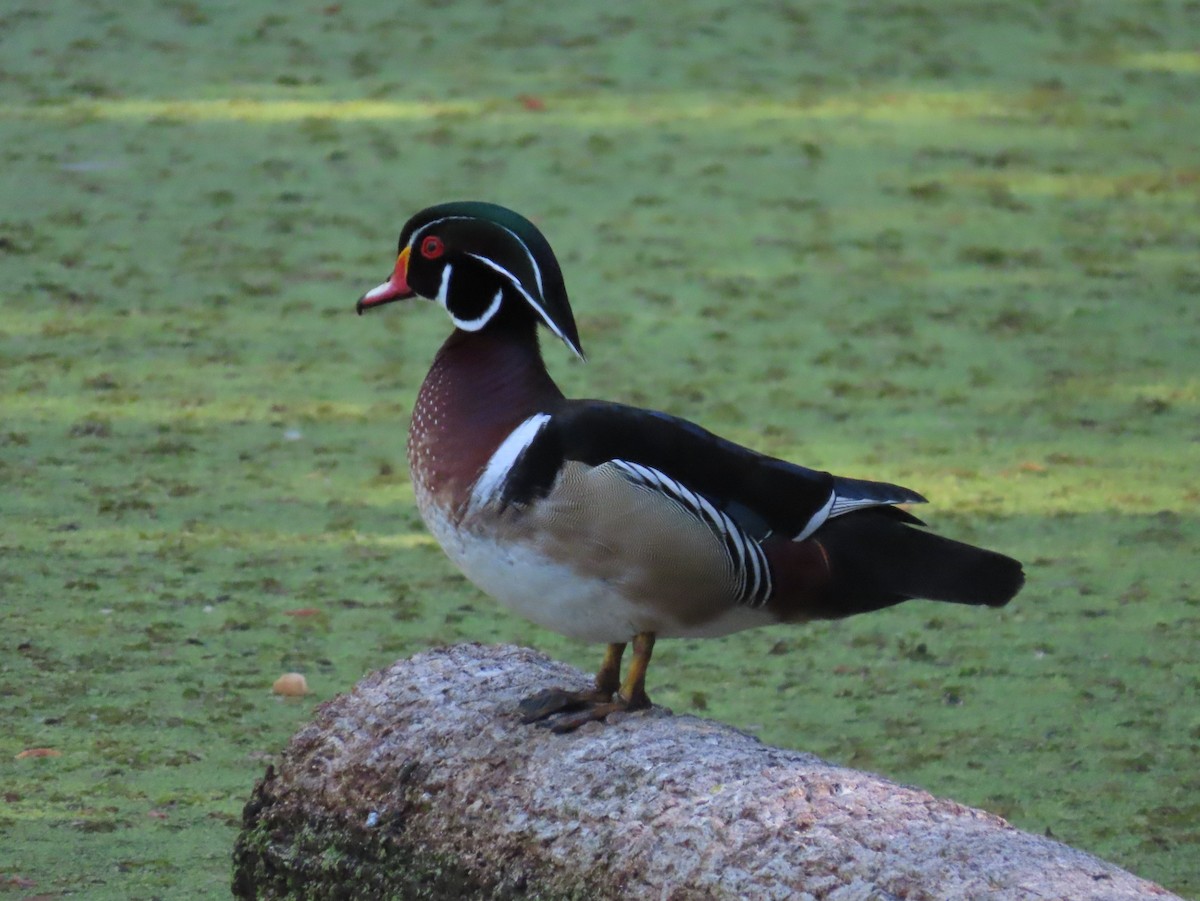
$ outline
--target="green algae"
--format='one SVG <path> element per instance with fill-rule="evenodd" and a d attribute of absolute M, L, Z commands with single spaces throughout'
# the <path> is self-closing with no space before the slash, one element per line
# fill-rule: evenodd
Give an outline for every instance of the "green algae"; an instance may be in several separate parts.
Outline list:
<path fill-rule="evenodd" d="M 444 852 L 433 851 L 427 844 L 428 836 L 411 827 L 410 820 L 431 803 L 426 792 L 405 783 L 416 763 L 400 769 L 400 782 L 389 794 L 388 810 L 368 827 L 364 818 L 313 821 L 310 808 L 287 787 L 280 791 L 279 777 L 271 766 L 256 785 L 245 809 L 242 828 L 233 851 L 233 895 L 241 899 L 302 897 L 314 899 L 397 898 L 430 901 L 580 901 L 599 896 L 595 885 L 582 875 L 564 874 L 562 886 L 539 885 L 534 874 L 524 872 L 518 859 L 501 880 L 482 880 L 459 860 Z"/>
<path fill-rule="evenodd" d="M 352 301 L 384 274 L 401 221 L 423 204 L 461 196 L 498 200 L 533 216 L 559 251 L 590 366 L 547 344 L 549 364 L 568 392 L 658 406 L 757 447 L 826 469 L 908 483 L 930 497 L 933 526 L 1023 558 L 1028 589 L 1002 613 L 917 604 L 858 620 L 659 645 L 649 684 L 655 701 L 747 727 L 766 739 L 948 794 L 1099 854 L 1192 897 L 1199 896 L 1200 603 L 1193 563 L 1200 540 L 1200 255 L 1198 12 L 1189 4 L 813 4 L 802 9 L 708 2 L 672 7 L 455 3 L 411 9 L 200 3 L 17 3 L 0 15 L 0 259 L 0 586 L 3 614 L 0 886 L 30 893 L 136 898 L 223 896 L 241 807 L 267 761 L 312 708 L 269 693 L 279 672 L 302 670 L 319 699 L 348 688 L 361 674 L 434 643 L 467 640 L 527 642 L 590 669 L 600 654 L 507 617 L 461 579 L 423 535 L 405 473 L 402 441 L 414 392 L 447 323 L 425 306 L 356 320 Z M 62 757 L 14 760 L 27 747 L 55 747 Z"/>

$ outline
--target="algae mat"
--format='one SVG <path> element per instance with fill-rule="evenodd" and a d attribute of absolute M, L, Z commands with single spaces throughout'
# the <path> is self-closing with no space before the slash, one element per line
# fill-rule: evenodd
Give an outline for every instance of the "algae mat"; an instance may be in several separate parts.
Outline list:
<path fill-rule="evenodd" d="M 455 574 L 415 519 L 402 442 L 415 390 L 447 323 L 425 305 L 356 320 L 352 301 L 387 272 L 400 223 L 420 205 L 451 198 L 495 199 L 533 216 L 559 251 L 591 364 L 547 344 L 551 368 L 569 392 L 658 406 L 762 449 L 845 474 L 907 483 L 933 499 L 927 518 L 940 531 L 1008 551 L 1028 562 L 1028 589 L 1002 613 L 916 603 L 856 620 L 660 646 L 649 686 L 657 702 L 736 723 L 768 740 L 920 785 L 1088 849 L 1193 897 L 1200 895 L 1200 589 L 1194 572 L 1200 529 L 1200 9 L 1189 3 L 576 4 L 452 2 L 430 4 L 12 3 L 0 15 L 0 252 L 4 274 L 0 315 L 0 719 L 0 889 L 19 895 L 119 898 L 219 897 L 227 892 L 230 848 L 251 783 L 312 708 L 374 668 L 438 642 L 523 641 L 589 669 L 599 653 L 505 616 Z M 283 670 L 304 671 L 315 695 L 285 702 L 269 686 Z"/>

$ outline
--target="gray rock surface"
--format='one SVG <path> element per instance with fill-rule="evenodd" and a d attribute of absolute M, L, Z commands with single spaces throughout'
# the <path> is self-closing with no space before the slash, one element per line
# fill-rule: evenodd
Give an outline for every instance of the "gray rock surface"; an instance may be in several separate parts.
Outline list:
<path fill-rule="evenodd" d="M 655 709 L 562 735 L 520 723 L 514 711 L 519 699 L 549 686 L 586 687 L 591 677 L 532 651 L 509 646 L 462 645 L 423 653 L 364 678 L 352 691 L 321 706 L 313 723 L 300 731 L 254 791 L 235 854 L 235 895 L 246 898 L 425 898 L 820 899 L 831 901 L 970 899 L 1093 899 L 1176 898 L 1164 889 L 1062 843 L 1015 829 L 996 816 L 866 773 L 831 765 L 809 754 L 772 748 L 726 725 Z"/>

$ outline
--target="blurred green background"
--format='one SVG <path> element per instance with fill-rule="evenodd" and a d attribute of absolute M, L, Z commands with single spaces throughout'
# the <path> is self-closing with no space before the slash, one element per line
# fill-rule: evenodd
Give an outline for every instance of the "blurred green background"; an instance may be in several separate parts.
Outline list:
<path fill-rule="evenodd" d="M 350 688 L 362 674 L 434 644 L 472 640 L 528 643 L 590 670 L 601 655 L 507 616 L 454 572 L 416 518 L 402 450 L 411 402 L 449 322 L 426 304 L 355 318 L 353 301 L 390 271 L 399 226 L 422 205 L 457 198 L 501 201 L 538 221 L 561 258 L 590 365 L 547 341 L 549 367 L 568 392 L 654 406 L 806 465 L 911 485 L 934 501 L 923 513 L 936 529 L 1026 560 L 1029 587 L 1003 612 L 916 603 L 850 621 L 659 644 L 649 688 L 657 703 L 734 723 L 770 741 L 922 786 L 1101 855 L 1190 897 L 1200 896 L 1200 522 L 1200 5 L 1193 2 L 791 3 L 256 3 L 9 0 L 0 14 L 0 723 L 0 894 L 129 899 L 226 895 L 231 847 L 252 784 L 318 701 Z M 270 691 L 284 670 L 304 672 L 315 694 L 287 702 Z M 16 758 L 28 748 L 53 748 L 60 757 Z"/>

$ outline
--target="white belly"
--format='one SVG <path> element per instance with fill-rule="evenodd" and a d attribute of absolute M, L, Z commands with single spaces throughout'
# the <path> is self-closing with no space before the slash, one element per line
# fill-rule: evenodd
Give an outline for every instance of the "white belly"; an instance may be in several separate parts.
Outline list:
<path fill-rule="evenodd" d="M 737 606 L 703 622 L 685 622 L 652 604 L 652 599 L 628 598 L 610 581 L 581 574 L 571 566 L 544 556 L 529 543 L 499 542 L 490 537 L 465 530 L 436 515 L 426 515 L 426 523 L 451 560 L 479 588 L 507 608 L 538 625 L 579 640 L 604 643 L 627 642 L 637 633 L 649 631 L 660 637 L 714 637 L 770 623 L 772 619 L 761 610 Z"/>

